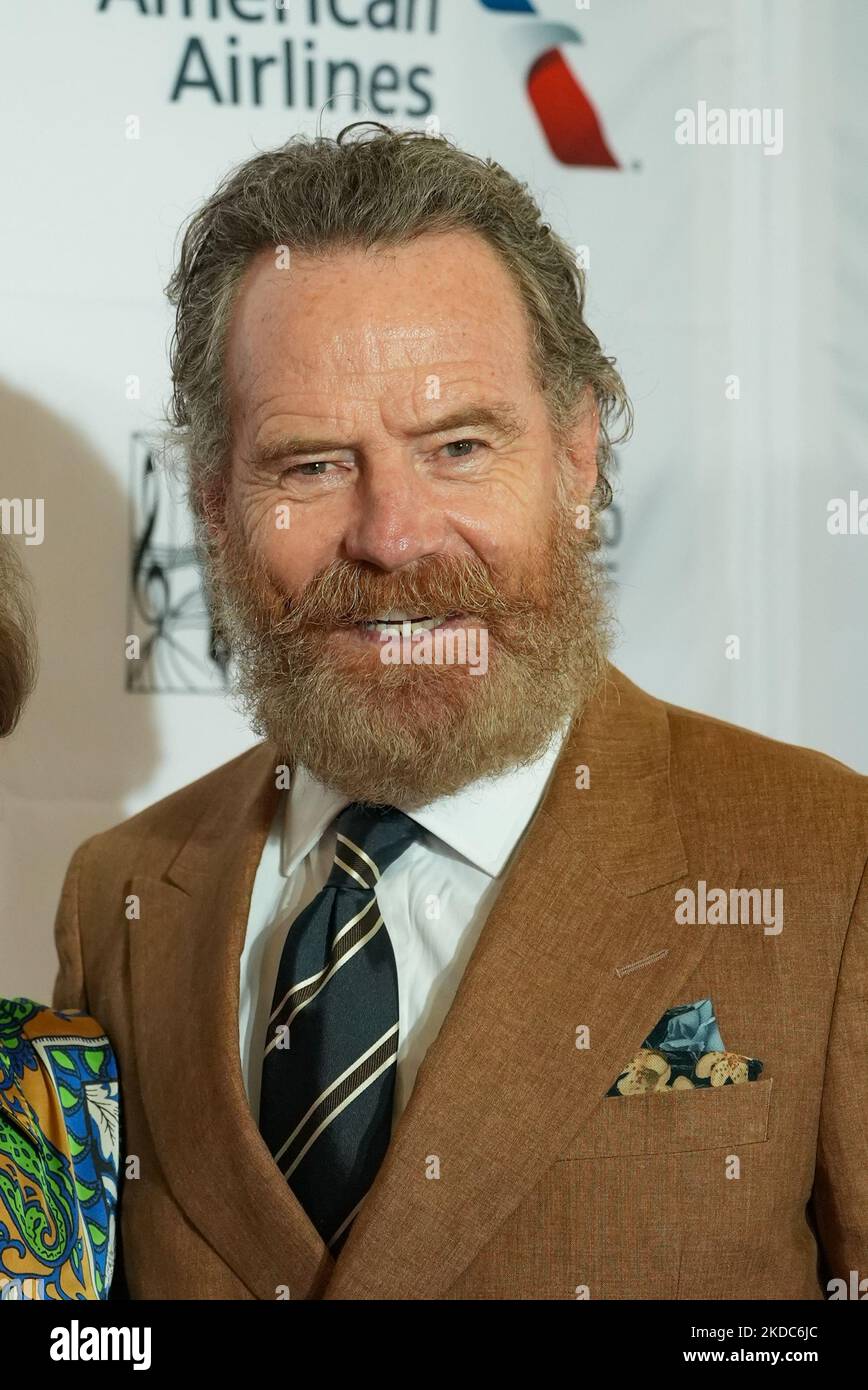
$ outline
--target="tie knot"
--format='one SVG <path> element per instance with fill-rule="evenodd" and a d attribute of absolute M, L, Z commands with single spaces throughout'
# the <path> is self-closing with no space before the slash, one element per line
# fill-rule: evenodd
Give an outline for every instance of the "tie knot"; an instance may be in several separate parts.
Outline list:
<path fill-rule="evenodd" d="M 374 891 L 381 875 L 410 845 L 419 835 L 420 828 L 414 820 L 394 807 L 352 803 L 340 813 L 335 822 L 337 837 L 334 862 L 327 883 L 338 888 Z"/>

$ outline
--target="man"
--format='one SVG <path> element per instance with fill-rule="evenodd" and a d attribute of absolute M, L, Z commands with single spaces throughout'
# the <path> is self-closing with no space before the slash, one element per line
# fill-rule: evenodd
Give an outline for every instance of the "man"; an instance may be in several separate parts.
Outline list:
<path fill-rule="evenodd" d="M 92 1300 L 108 1298 L 114 1264 L 120 1121 L 116 1062 L 99 1022 L 77 1013 L 59 1013 L 24 998 L 0 998 L 0 1300 Z M 29 591 L 12 543 L 0 532 L 0 739 L 12 734 L 35 679 L 36 647 Z"/>
<path fill-rule="evenodd" d="M 618 374 L 583 319 L 583 277 L 525 188 L 500 168 L 435 139 L 378 128 L 336 141 L 297 139 L 240 167 L 192 219 L 169 291 L 177 310 L 172 424 L 183 447 L 217 615 L 236 655 L 240 691 L 265 742 L 76 852 L 58 916 L 58 1003 L 89 1005 L 104 1019 L 120 1056 L 132 1169 L 122 1213 L 126 1276 L 133 1298 L 823 1298 L 828 1280 L 868 1266 L 866 781 L 836 762 L 656 701 L 608 664 L 607 609 L 596 559 L 599 511 L 609 498 L 610 424 L 629 408 Z"/>

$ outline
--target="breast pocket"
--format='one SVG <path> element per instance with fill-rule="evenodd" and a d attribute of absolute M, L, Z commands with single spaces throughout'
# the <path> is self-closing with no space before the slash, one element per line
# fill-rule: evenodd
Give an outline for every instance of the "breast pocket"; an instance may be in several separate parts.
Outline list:
<path fill-rule="evenodd" d="M 559 1162 L 606 1156 L 650 1155 L 764 1143 L 767 1139 L 772 1078 L 726 1086 L 654 1092 L 643 1095 L 605 1097 L 560 1156 Z"/>

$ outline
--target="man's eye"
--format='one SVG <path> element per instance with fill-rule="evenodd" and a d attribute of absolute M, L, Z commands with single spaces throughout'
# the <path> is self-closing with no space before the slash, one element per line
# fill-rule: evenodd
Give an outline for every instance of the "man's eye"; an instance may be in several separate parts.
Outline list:
<path fill-rule="evenodd" d="M 486 447 L 483 441 L 474 439 L 462 439 L 445 444 L 443 449 L 458 449 L 464 451 L 468 451 L 472 448 L 476 448 L 481 449 Z M 471 457 L 469 452 L 463 452 L 451 455 L 455 459 Z"/>
<path fill-rule="evenodd" d="M 313 477 L 323 476 L 323 471 L 330 466 L 330 461 L 324 460 L 317 460 L 294 465 L 284 470 L 283 477 L 288 477 L 300 474 L 304 476 Z"/>

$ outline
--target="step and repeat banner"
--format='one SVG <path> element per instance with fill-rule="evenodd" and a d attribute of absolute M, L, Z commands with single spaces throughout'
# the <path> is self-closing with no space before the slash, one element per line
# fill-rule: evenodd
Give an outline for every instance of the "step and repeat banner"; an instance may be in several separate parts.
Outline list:
<path fill-rule="evenodd" d="M 35 586 L 40 641 L 40 681 L 17 733 L 0 747 L 0 955 L 3 993 L 48 998 L 55 970 L 51 923 L 69 855 L 85 839 L 232 757 L 255 740 L 229 698 L 225 655 L 213 640 L 180 488 L 159 469 L 159 430 L 169 387 L 167 353 L 172 317 L 163 297 L 181 224 L 230 166 L 299 132 L 332 134 L 361 118 L 444 134 L 525 179 L 589 273 L 588 319 L 619 364 L 635 406 L 635 435 L 618 452 L 616 501 L 606 517 L 606 557 L 620 617 L 616 664 L 655 694 L 788 741 L 807 744 L 868 772 L 866 589 L 868 562 L 866 174 L 868 155 L 861 64 L 868 40 L 868 8 L 855 0 L 442 0 L 31 0 L 2 10 L 4 212 L 0 264 L 5 330 L 0 341 L 0 521 L 19 549 Z M 142 637 L 143 660 L 127 661 L 128 634 Z"/>

